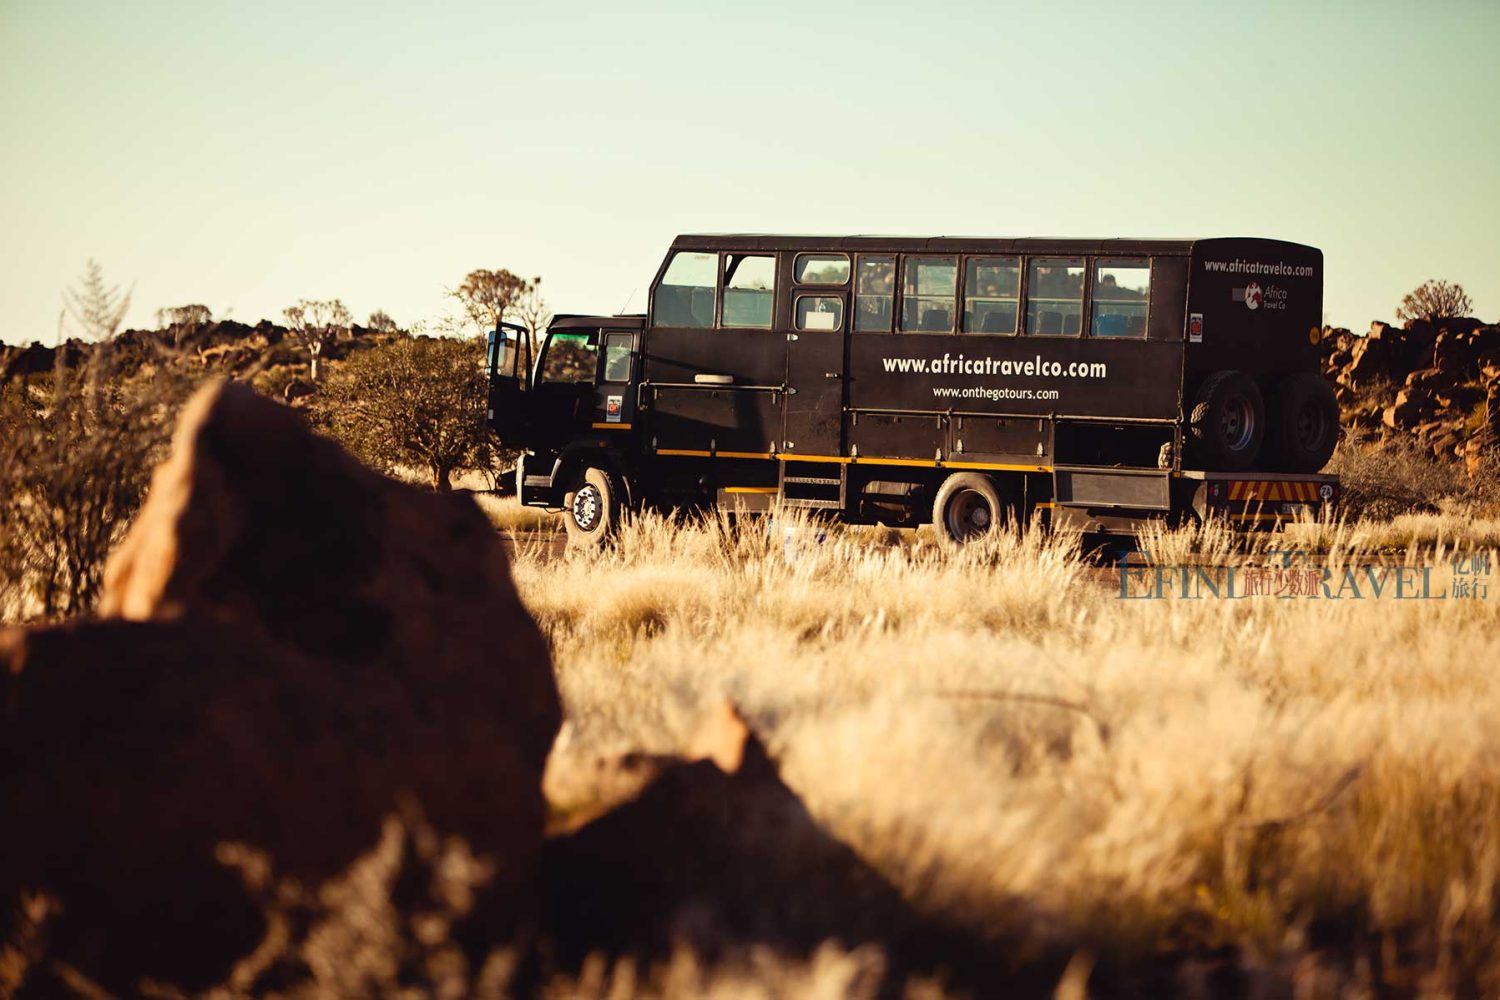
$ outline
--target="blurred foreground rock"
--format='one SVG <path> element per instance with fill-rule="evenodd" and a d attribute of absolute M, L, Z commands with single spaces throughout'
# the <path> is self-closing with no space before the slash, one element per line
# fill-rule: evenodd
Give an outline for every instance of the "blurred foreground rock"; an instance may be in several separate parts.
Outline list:
<path fill-rule="evenodd" d="M 44 891 L 62 905 L 50 927 L 46 953 L 115 992 L 133 993 L 144 976 L 197 990 L 221 979 L 235 958 L 254 949 L 265 928 L 235 875 L 215 858 L 225 845 L 242 844 L 274 857 L 277 874 L 314 887 L 374 844 L 384 819 L 406 800 L 417 802 L 432 826 L 492 860 L 497 871 L 481 915 L 488 933 L 503 933 L 529 906 L 544 824 L 541 772 L 561 716 L 546 645 L 516 594 L 499 540 L 470 499 L 429 493 L 379 477 L 306 428 L 293 412 L 233 383 L 203 389 L 183 411 L 170 459 L 157 470 L 148 502 L 107 569 L 101 621 L 0 632 L 0 906 L 9 911 L 23 892 Z"/>
<path fill-rule="evenodd" d="M 550 959 L 564 972 L 577 971 L 591 954 L 659 962 L 682 944 L 712 961 L 764 947 L 779 955 L 807 956 L 830 939 L 845 948 L 877 945 L 892 984 L 916 973 L 953 982 L 1032 987 L 1056 981 L 1062 959 L 1044 955 L 1023 976 L 1008 964 L 1007 952 L 973 933 L 917 911 L 881 873 L 818 823 L 795 790 L 788 785 L 764 743 L 727 702 L 704 718 L 682 757 L 636 754 L 594 760 L 591 781 L 600 789 L 625 790 L 600 814 L 575 816 L 548 839 L 544 854 L 545 911 L 542 925 Z"/>

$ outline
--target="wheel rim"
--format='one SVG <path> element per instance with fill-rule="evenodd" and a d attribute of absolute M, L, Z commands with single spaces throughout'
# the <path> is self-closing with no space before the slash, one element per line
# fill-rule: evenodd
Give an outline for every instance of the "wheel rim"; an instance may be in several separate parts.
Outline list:
<path fill-rule="evenodd" d="M 1226 446 L 1232 451 L 1238 452 L 1244 450 L 1248 446 L 1254 435 L 1254 410 L 1249 400 L 1242 396 L 1235 396 L 1226 401 L 1221 420 L 1221 426 Z"/>
<path fill-rule="evenodd" d="M 955 493 L 948 503 L 945 515 L 945 523 L 951 537 L 961 541 L 976 538 L 990 531 L 994 522 L 994 511 L 988 498 L 981 492 L 971 489 L 965 489 Z"/>
<path fill-rule="evenodd" d="M 1295 427 L 1298 443 L 1305 448 L 1314 448 L 1321 442 L 1326 431 L 1326 421 L 1324 411 L 1314 404 L 1310 403 L 1303 406 L 1298 414 Z"/>
<path fill-rule="evenodd" d="M 600 490 L 594 484 L 586 483 L 575 492 L 571 507 L 571 513 L 576 526 L 583 531 L 592 531 L 597 527 L 601 519 L 603 507 L 603 498 Z"/>

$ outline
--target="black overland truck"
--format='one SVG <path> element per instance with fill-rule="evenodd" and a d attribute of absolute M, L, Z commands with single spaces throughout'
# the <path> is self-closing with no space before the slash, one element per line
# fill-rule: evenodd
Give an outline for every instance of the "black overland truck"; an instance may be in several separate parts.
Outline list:
<path fill-rule="evenodd" d="M 556 317 L 533 363 L 516 327 L 504 326 L 492 334 L 490 420 L 499 438 L 526 451 L 516 477 L 522 503 L 565 510 L 569 532 L 582 542 L 603 538 L 626 509 L 723 505 L 762 511 L 775 503 L 836 513 L 849 520 L 913 526 L 932 521 L 946 540 L 962 543 L 1011 518 L 1044 517 L 1095 532 L 1128 532 L 1145 520 L 1223 517 L 1244 527 L 1263 526 L 1337 500 L 1337 478 L 1320 474 L 1338 437 L 1338 408 L 1319 370 L 1323 256 L 1315 248 L 1267 239 L 1085 240 L 704 235 L 678 237 L 651 286 L 648 315 Z"/>

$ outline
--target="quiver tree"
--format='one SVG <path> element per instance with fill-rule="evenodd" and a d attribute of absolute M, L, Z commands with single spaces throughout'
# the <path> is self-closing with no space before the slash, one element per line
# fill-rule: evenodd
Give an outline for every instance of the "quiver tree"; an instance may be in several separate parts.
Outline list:
<path fill-rule="evenodd" d="M 522 278 L 507 270 L 473 270 L 458 288 L 450 290 L 450 295 L 460 303 L 466 315 L 481 334 L 495 329 L 509 313 L 521 311 L 523 306 L 534 313 L 537 309 L 546 310 L 537 292 L 541 277 L 529 279 Z"/>
<path fill-rule="evenodd" d="M 352 323 L 352 315 L 340 300 L 304 300 L 284 310 L 288 332 L 310 352 L 310 375 L 314 383 L 322 379 L 322 359 L 325 352 L 341 335 L 347 335 Z"/>
<path fill-rule="evenodd" d="M 199 303 L 179 306 L 167 307 L 157 310 L 156 316 L 158 327 L 170 333 L 174 346 L 180 346 L 184 340 L 190 339 L 212 323 L 212 314 L 210 308 Z"/>
<path fill-rule="evenodd" d="M 478 339 L 406 338 L 352 354 L 328 379 L 319 397 L 317 415 L 324 427 L 369 464 L 388 472 L 399 466 L 423 469 L 435 491 L 449 491 L 453 471 L 483 463 L 487 448 L 486 407 L 487 378 L 484 368 L 484 343 Z"/>
<path fill-rule="evenodd" d="M 383 310 L 376 310 L 369 315 L 366 325 L 368 329 L 381 333 L 396 333 L 399 327 L 395 320 Z"/>
<path fill-rule="evenodd" d="M 1468 316 L 1472 309 L 1472 303 L 1461 285 L 1440 280 L 1429 280 L 1405 296 L 1396 311 L 1397 320 L 1408 324 L 1417 320 L 1434 323 L 1441 320 Z"/>

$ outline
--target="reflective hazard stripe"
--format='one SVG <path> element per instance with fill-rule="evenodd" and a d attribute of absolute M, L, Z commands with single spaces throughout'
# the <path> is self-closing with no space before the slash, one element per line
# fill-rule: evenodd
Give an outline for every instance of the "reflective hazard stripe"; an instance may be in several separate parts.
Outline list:
<path fill-rule="evenodd" d="M 1271 481 L 1235 480 L 1228 483 L 1228 499 L 1232 501 L 1258 502 L 1292 501 L 1313 502 L 1319 500 L 1317 483 L 1303 481 Z"/>

